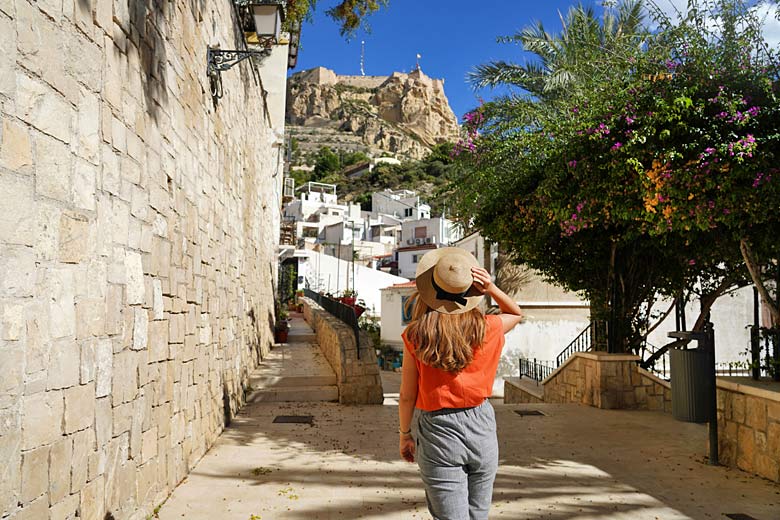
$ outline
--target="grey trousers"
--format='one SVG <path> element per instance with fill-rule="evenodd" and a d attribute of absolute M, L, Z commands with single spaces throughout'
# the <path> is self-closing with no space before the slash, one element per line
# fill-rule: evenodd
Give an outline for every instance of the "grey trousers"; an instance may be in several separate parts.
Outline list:
<path fill-rule="evenodd" d="M 424 485 L 429 510 L 435 520 L 487 520 L 491 503 L 493 486 L 498 466 L 498 445 L 494 409 L 486 399 L 482 404 L 474 408 L 456 409 L 444 409 L 432 412 L 421 411 L 418 417 L 418 428 L 416 456 Z"/>

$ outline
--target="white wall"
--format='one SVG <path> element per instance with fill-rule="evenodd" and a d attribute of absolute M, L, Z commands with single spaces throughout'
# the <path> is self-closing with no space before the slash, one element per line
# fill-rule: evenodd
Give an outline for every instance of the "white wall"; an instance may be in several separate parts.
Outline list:
<path fill-rule="evenodd" d="M 557 355 L 589 325 L 589 308 L 585 307 L 568 309 L 552 308 L 535 308 L 527 306 L 523 308 L 527 320 L 513 329 L 506 337 L 506 341 L 499 368 L 498 376 L 516 376 L 518 372 L 518 359 L 521 357 L 543 361 L 554 361 Z"/>
<path fill-rule="evenodd" d="M 401 247 L 409 247 L 408 240 L 415 239 L 415 228 L 422 227 L 426 227 L 426 237 L 433 239 L 433 243 L 442 246 L 447 246 L 462 238 L 462 232 L 459 227 L 447 219 L 440 217 L 404 221 L 402 225 Z"/>
<path fill-rule="evenodd" d="M 422 248 L 424 249 L 400 250 L 397 252 L 398 262 L 399 275 L 410 279 L 415 277 L 418 264 L 423 255 L 433 250 L 432 248 Z M 417 262 L 414 261 L 416 256 L 417 258 Z"/>
<path fill-rule="evenodd" d="M 358 294 L 358 298 L 365 301 L 368 313 L 378 316 L 381 310 L 381 300 L 380 289 L 409 281 L 408 279 L 396 276 L 377 270 L 354 264 L 355 281 L 353 285 L 353 263 L 330 256 L 323 253 L 313 253 L 308 262 L 307 272 L 310 274 L 309 283 L 311 290 L 322 291 L 333 294 L 338 294 L 348 288 L 355 288 Z"/>
<path fill-rule="evenodd" d="M 381 291 L 382 310 L 381 315 L 381 333 L 380 338 L 382 343 L 396 348 L 401 349 L 403 345 L 401 334 L 405 327 L 402 322 L 402 296 L 411 296 L 417 290 L 413 287 L 401 287 L 399 288 L 386 288 Z"/>
<path fill-rule="evenodd" d="M 753 290 L 751 285 L 735 292 L 733 296 L 723 296 L 716 301 L 711 310 L 711 319 L 714 325 L 716 353 L 716 362 L 745 361 L 749 358 L 740 354 L 749 349 L 750 332 L 746 327 L 753 323 Z M 656 347 L 662 346 L 672 341 L 666 334 L 676 329 L 675 323 L 674 310 L 669 316 L 649 337 L 649 342 Z M 699 314 L 699 301 L 689 303 L 686 307 L 686 326 L 690 331 Z M 665 312 L 671 303 L 667 301 L 656 305 L 653 309 L 659 312 Z"/>

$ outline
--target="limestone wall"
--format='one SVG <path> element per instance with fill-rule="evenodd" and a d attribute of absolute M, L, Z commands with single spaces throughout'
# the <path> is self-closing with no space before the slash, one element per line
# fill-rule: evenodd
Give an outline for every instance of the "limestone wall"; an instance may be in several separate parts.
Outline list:
<path fill-rule="evenodd" d="M 780 482 L 780 393 L 753 387 L 718 378 L 717 400 L 718 404 L 719 457 L 722 464 L 733 466 L 776 482 Z"/>
<path fill-rule="evenodd" d="M 215 111 L 205 76 L 207 43 L 221 43 L 223 48 L 235 48 L 231 6 L 204 1 L 86 0 L 1 0 L 0 9 L 0 387 L 0 519 L 146 518 L 208 449 L 242 401 L 247 372 L 271 343 L 270 326 L 278 202 L 272 177 L 278 161 L 261 93 L 246 62 L 223 74 L 225 96 Z"/>
<path fill-rule="evenodd" d="M 540 402 L 561 403 L 580 403 L 601 408 L 651 410 L 671 412 L 671 397 L 670 384 L 638 366 L 635 361 L 639 358 L 631 355 L 616 355 L 600 353 L 576 353 L 539 385 L 530 387 L 529 379 L 505 378 L 505 403 L 536 403 Z"/>
<path fill-rule="evenodd" d="M 368 335 L 361 331 L 360 344 L 360 359 L 358 359 L 353 330 L 338 319 L 327 312 L 310 298 L 303 298 L 305 319 L 315 331 L 320 348 L 337 376 L 339 392 L 339 403 L 344 404 L 383 404 L 383 392 L 376 353 Z"/>
<path fill-rule="evenodd" d="M 522 379 L 515 377 L 504 377 L 504 404 L 535 403 L 544 403 L 543 387 L 539 386 L 532 391 Z"/>
<path fill-rule="evenodd" d="M 337 75 L 337 83 L 343 85 L 360 88 L 373 89 L 382 85 L 388 78 L 388 76 L 351 76 Z"/>

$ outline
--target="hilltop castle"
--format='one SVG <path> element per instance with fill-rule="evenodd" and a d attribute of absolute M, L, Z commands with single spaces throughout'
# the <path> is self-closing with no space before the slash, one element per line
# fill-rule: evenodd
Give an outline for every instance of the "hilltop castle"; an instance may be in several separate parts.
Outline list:
<path fill-rule="evenodd" d="M 375 156 L 389 154 L 409 158 L 422 158 L 437 144 L 456 140 L 459 133 L 458 123 L 444 92 L 444 80 L 430 78 L 419 68 L 409 73 L 395 72 L 388 76 L 363 76 L 339 75 L 327 68 L 317 67 L 289 77 L 287 103 L 287 120 L 292 134 L 296 136 L 304 150 L 313 151 L 324 145 L 335 149 L 360 150 Z"/>

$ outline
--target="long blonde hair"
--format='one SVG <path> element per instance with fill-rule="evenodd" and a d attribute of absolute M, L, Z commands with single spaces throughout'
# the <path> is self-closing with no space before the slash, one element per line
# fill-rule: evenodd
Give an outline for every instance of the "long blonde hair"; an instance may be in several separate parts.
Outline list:
<path fill-rule="evenodd" d="M 447 314 L 434 311 L 416 293 L 407 301 L 407 305 L 413 304 L 412 319 L 406 330 L 406 337 L 415 347 L 415 356 L 424 364 L 450 372 L 458 373 L 472 362 L 475 349 L 480 347 L 484 339 L 486 325 L 483 311 L 478 307 L 461 314 Z"/>

